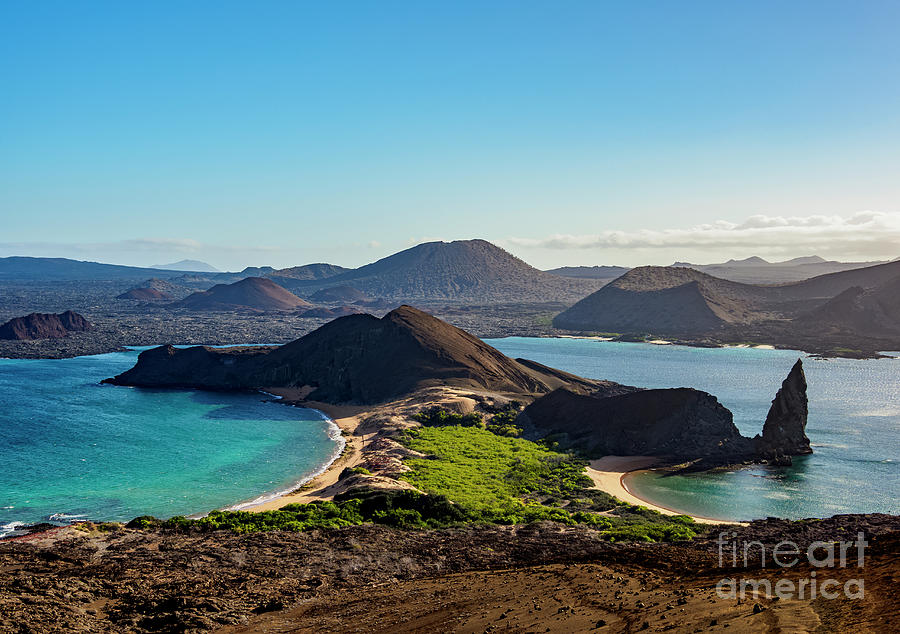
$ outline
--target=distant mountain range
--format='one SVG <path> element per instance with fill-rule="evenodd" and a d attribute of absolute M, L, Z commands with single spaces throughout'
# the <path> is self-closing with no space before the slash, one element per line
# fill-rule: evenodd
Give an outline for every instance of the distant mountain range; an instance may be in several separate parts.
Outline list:
<path fill-rule="evenodd" d="M 733 259 L 723 263 L 701 265 L 684 262 L 676 262 L 671 266 L 691 268 L 727 280 L 754 284 L 773 284 L 799 281 L 826 274 L 868 267 L 885 263 L 881 261 L 861 262 L 847 262 L 829 261 L 817 256 L 800 257 L 781 262 L 770 262 L 756 255 L 739 261 Z"/>
<path fill-rule="evenodd" d="M 192 291 L 209 289 L 217 284 L 230 284 L 251 277 L 268 279 L 298 296 L 328 303 L 347 303 L 361 297 L 385 301 L 470 303 L 513 302 L 546 302 L 569 303 L 582 299 L 607 283 L 629 273 L 632 269 L 616 266 L 564 267 L 542 272 L 485 240 L 463 240 L 451 242 L 431 242 L 418 245 L 356 269 L 350 269 L 327 263 L 316 263 L 280 269 L 268 266 L 248 267 L 239 272 L 181 271 L 124 266 L 62 259 L 13 257 L 0 259 L 0 280 L 108 280 L 145 280 L 150 277 L 169 282 L 176 288 L 155 289 L 178 298 Z M 871 263 L 839 263 L 811 256 L 773 263 L 757 257 L 706 265 L 676 263 L 678 269 L 689 269 L 721 279 L 748 284 L 784 284 L 828 274 L 871 268 Z M 818 290 L 812 285 L 808 290 L 817 297 L 831 298 L 830 289 Z M 164 266 L 188 266 L 199 269 L 202 263 L 187 260 Z M 141 291 L 129 294 L 138 300 L 156 294 Z M 724 313 L 737 307 L 719 309 Z M 650 267 L 657 270 L 674 267 Z"/>
<path fill-rule="evenodd" d="M 609 280 L 614 279 L 628 272 L 631 268 L 616 266 L 578 266 L 574 267 L 564 267 L 548 270 L 545 272 L 564 277 L 584 279 L 602 279 Z"/>
<path fill-rule="evenodd" d="M 149 268 L 165 270 L 185 271 L 196 272 L 218 272 L 220 270 L 204 262 L 196 260 L 185 259 L 174 263 L 159 265 L 155 265 Z"/>
<path fill-rule="evenodd" d="M 33 281 L 101 281 L 134 279 L 138 280 L 153 277 L 169 278 L 184 274 L 184 271 L 174 271 L 73 260 L 64 258 L 14 257 L 0 258 L 0 280 Z"/>

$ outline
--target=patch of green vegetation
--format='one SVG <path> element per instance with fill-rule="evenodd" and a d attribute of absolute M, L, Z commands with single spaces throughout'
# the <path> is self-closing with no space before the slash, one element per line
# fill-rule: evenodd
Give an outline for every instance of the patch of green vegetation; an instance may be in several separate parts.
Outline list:
<path fill-rule="evenodd" d="M 458 504 L 471 508 L 506 506 L 524 496 L 537 493 L 551 480 L 557 488 L 562 487 L 574 491 L 583 489 L 590 481 L 583 473 L 583 465 L 572 470 L 565 455 L 554 453 L 528 440 L 500 437 L 484 429 L 449 426 L 440 428 L 426 427 L 407 431 L 399 440 L 410 449 L 431 455 L 435 458 L 409 459 L 404 462 L 413 469 L 403 475 L 403 479 L 429 493 L 445 495 Z"/>
<path fill-rule="evenodd" d="M 371 471 L 364 467 L 358 466 L 351 469 L 350 468 L 350 472 L 354 474 L 372 475 Z"/>
<path fill-rule="evenodd" d="M 685 516 L 669 517 L 647 509 L 622 503 L 610 495 L 592 488 L 592 482 L 585 472 L 585 462 L 569 454 L 558 453 L 547 446 L 522 439 L 501 437 L 479 428 L 444 426 L 407 430 L 399 440 L 409 448 L 427 454 L 426 458 L 409 459 L 404 462 L 412 469 L 401 477 L 426 493 L 444 496 L 461 507 L 469 517 L 484 522 L 502 524 L 549 520 L 565 524 L 586 524 L 600 529 L 610 540 L 669 541 L 692 538 L 695 534 L 693 520 Z M 596 511 L 613 511 L 606 515 L 598 515 Z"/>
<path fill-rule="evenodd" d="M 412 418 L 424 426 L 429 427 L 459 426 L 466 427 L 483 427 L 483 418 L 481 414 L 474 412 L 465 415 L 452 412 L 438 406 L 435 406 L 430 408 L 422 410 L 413 415 Z"/>
<path fill-rule="evenodd" d="M 522 428 L 512 424 L 495 424 L 491 423 L 486 426 L 486 430 L 498 436 L 516 438 L 522 435 L 523 431 Z"/>
<path fill-rule="evenodd" d="M 520 437 L 523 429 L 513 424 L 520 411 L 521 405 L 518 401 L 513 401 L 504 408 L 497 410 L 485 425 L 483 414 L 476 412 L 462 414 L 451 412 L 443 408 L 436 406 L 418 412 L 411 417 L 425 427 L 473 427 L 482 428 L 498 436 L 513 437 Z"/>

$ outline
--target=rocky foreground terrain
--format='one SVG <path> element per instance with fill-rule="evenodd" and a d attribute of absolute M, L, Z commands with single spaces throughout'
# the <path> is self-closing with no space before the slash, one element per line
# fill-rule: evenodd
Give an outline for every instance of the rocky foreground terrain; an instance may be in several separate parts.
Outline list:
<path fill-rule="evenodd" d="M 0 632 L 106 632 L 467 631 L 580 631 L 887 632 L 900 620 L 900 606 L 893 598 L 900 567 L 900 517 L 869 515 L 805 521 L 761 520 L 742 527 L 726 527 L 734 541 L 756 540 L 770 548 L 786 538 L 805 548 L 814 541 L 853 540 L 861 530 L 868 541 L 862 569 L 856 567 L 856 550 L 849 550 L 850 565 L 843 569 L 817 569 L 818 578 L 864 579 L 864 599 L 773 600 L 761 593 L 740 599 L 718 597 L 714 588 L 722 578 L 799 580 L 811 576 L 808 564 L 787 568 L 762 567 L 757 556 L 745 567 L 719 566 L 718 526 L 694 541 L 671 544 L 611 544 L 590 529 L 546 523 L 509 527 L 474 526 L 432 531 L 408 531 L 367 525 L 331 531 L 191 534 L 140 531 L 114 526 L 77 525 L 0 542 Z"/>

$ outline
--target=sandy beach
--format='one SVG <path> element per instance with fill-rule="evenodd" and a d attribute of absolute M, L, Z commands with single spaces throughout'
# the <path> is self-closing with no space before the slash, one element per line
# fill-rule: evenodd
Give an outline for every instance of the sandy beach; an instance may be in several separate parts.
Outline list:
<path fill-rule="evenodd" d="M 346 444 L 343 452 L 322 472 L 293 492 L 243 509 L 252 512 L 276 510 L 289 504 L 331 499 L 345 488 L 339 481 L 341 471 L 364 463 L 369 444 L 379 436 L 377 423 L 368 428 L 366 422 L 379 414 L 386 416 L 399 413 L 412 405 L 420 405 L 425 402 L 436 403 L 460 411 L 470 411 L 475 402 L 452 388 L 434 388 L 399 401 L 375 406 L 340 406 L 321 402 L 304 400 L 309 392 L 309 388 L 265 388 L 266 393 L 282 398 L 284 403 L 316 409 L 328 416 L 340 429 Z M 696 516 L 680 512 L 634 495 L 627 487 L 626 475 L 647 469 L 660 462 L 659 458 L 651 456 L 606 456 L 590 462 L 586 471 L 596 487 L 625 502 L 655 510 L 665 515 L 690 515 L 697 523 L 712 524 L 738 524 L 740 523 Z"/>
<path fill-rule="evenodd" d="M 340 429 L 346 444 L 344 451 L 320 474 L 316 476 L 293 492 L 243 509 L 252 512 L 259 512 L 279 509 L 289 504 L 331 499 L 346 488 L 344 482 L 339 482 L 340 474 L 347 468 L 359 466 L 377 454 L 384 452 L 384 446 L 377 448 L 377 440 L 384 442 L 381 432 L 385 423 L 396 425 L 412 424 L 409 419 L 409 412 L 417 411 L 424 405 L 437 405 L 462 413 L 471 412 L 476 402 L 471 397 L 470 391 L 446 387 L 428 388 L 391 402 L 369 406 L 353 406 L 337 405 L 305 399 L 312 390 L 308 387 L 298 388 L 265 388 L 265 392 L 273 396 L 281 397 L 285 405 L 295 405 L 319 410 L 331 419 Z M 376 475 L 379 486 L 386 488 L 412 488 L 408 483 Z"/>
<path fill-rule="evenodd" d="M 321 411 L 339 427 L 346 444 L 344 450 L 325 470 L 295 491 L 271 500 L 243 509 L 252 512 L 259 512 L 279 509 L 286 505 L 296 503 L 306 503 L 317 500 L 330 499 L 338 492 L 336 485 L 343 469 L 357 465 L 361 461 L 365 437 L 359 430 L 361 418 L 367 408 L 350 406 L 339 406 L 313 401 L 303 401 L 302 406 Z M 302 388 L 267 388 L 265 392 L 282 398 L 287 405 L 301 400 L 305 395 Z"/>
<path fill-rule="evenodd" d="M 659 458 L 651 456 L 614 456 L 610 455 L 591 461 L 589 466 L 586 470 L 588 475 L 594 481 L 595 487 L 625 502 L 646 507 L 666 515 L 688 515 L 698 523 L 709 524 L 740 524 L 739 522 L 727 521 L 701 517 L 680 512 L 635 496 L 627 487 L 625 480 L 626 476 L 630 473 L 647 469 L 660 462 Z"/>

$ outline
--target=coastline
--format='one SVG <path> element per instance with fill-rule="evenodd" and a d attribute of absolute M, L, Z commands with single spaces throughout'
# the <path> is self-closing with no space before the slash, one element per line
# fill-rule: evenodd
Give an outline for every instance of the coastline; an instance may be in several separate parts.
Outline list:
<path fill-rule="evenodd" d="M 634 494 L 627 486 L 626 479 L 629 475 L 648 470 L 652 466 L 661 462 L 658 457 L 648 456 L 618 456 L 610 455 L 590 461 L 586 471 L 594 482 L 595 487 L 627 503 L 642 506 L 665 515 L 686 515 L 692 518 L 696 523 L 716 525 L 720 524 L 737 525 L 746 525 L 746 523 L 729 520 L 721 520 L 688 514 L 662 505 Z"/>
<path fill-rule="evenodd" d="M 257 507 L 271 503 L 296 491 L 307 486 L 317 478 L 327 472 L 335 462 L 344 455 L 347 445 L 343 430 L 334 420 L 325 413 L 316 408 L 304 407 L 318 413 L 330 426 L 329 437 L 336 442 L 336 447 L 329 459 L 314 470 L 300 478 L 289 487 L 283 490 L 270 493 L 264 493 L 250 500 L 225 507 L 221 510 L 232 511 L 248 511 L 253 510 Z M 265 394 L 272 397 L 276 400 L 281 400 L 283 397 L 263 392 Z"/>
<path fill-rule="evenodd" d="M 302 400 L 309 391 L 302 388 L 266 388 L 263 392 L 277 398 L 280 403 L 317 410 L 330 420 L 339 430 L 343 445 L 332 460 L 303 482 L 298 483 L 293 489 L 261 501 L 244 502 L 227 508 L 231 510 L 240 510 L 252 512 L 261 512 L 279 509 L 289 504 L 300 503 L 330 499 L 339 492 L 336 487 L 341 472 L 346 468 L 352 468 L 362 461 L 363 443 L 363 436 L 357 434 L 361 419 L 366 412 L 366 408 L 357 406 L 340 406 L 319 402 Z"/>

